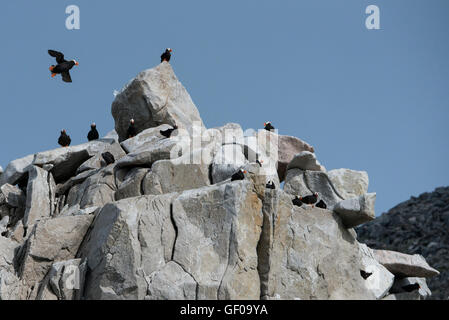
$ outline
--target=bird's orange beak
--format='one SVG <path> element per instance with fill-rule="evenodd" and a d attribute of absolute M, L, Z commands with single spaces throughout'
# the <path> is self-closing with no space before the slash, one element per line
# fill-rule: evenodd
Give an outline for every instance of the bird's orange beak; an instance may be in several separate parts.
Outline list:
<path fill-rule="evenodd" d="M 246 172 L 248 171 L 243 171 L 244 174 L 248 173 Z"/>
<path fill-rule="evenodd" d="M 76 62 L 75 65 L 78 66 L 79 64 L 80 63 Z"/>

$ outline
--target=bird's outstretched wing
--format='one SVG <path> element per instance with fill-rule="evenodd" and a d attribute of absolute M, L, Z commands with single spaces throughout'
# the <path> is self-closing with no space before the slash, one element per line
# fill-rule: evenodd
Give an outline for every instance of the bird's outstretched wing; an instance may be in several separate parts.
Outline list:
<path fill-rule="evenodd" d="M 64 54 L 60 52 L 52 50 L 48 50 L 49 55 L 56 58 L 57 63 L 59 64 L 65 62 L 67 61 L 64 58 Z"/>
<path fill-rule="evenodd" d="M 71 83 L 72 81 L 69 71 L 66 71 L 61 73 L 62 77 L 62 79 L 64 82 L 68 82 Z"/>

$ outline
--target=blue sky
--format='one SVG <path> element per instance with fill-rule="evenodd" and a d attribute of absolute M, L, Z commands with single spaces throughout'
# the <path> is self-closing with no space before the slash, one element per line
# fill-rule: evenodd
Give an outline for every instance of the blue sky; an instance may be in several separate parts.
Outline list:
<path fill-rule="evenodd" d="M 157 65 L 163 49 L 170 46 L 174 51 L 172 65 L 178 77 L 190 93 L 207 127 L 219 126 L 229 122 L 239 122 L 243 128 L 259 128 L 264 121 L 271 120 L 281 134 L 297 136 L 313 145 L 320 162 L 328 168 L 347 168 L 369 171 L 371 192 L 377 192 L 376 213 L 381 213 L 411 196 L 449 183 L 449 125 L 449 0 L 325 0 L 265 1 L 261 0 L 231 1 L 80 1 L 18 1 L 1 1 L 0 8 L 0 33 L 2 42 L 0 84 L 1 95 L 0 112 L 0 164 L 5 168 L 9 161 L 36 152 L 56 148 L 59 131 L 64 127 L 72 137 L 72 145 L 85 142 L 90 123 L 95 121 L 102 135 L 115 127 L 110 110 L 114 91 L 119 89 L 140 71 Z M 48 68 L 53 61 L 46 52 L 49 48 L 63 51 L 67 58 L 79 60 L 80 65 L 72 71 L 73 84 L 64 83 L 59 79 L 51 79 Z M 81 9 L 81 29 L 69 31 L 65 27 L 65 8 L 73 3 Z M 372 4 L 380 7 L 381 30 L 367 30 L 365 26 L 365 8 Z"/>

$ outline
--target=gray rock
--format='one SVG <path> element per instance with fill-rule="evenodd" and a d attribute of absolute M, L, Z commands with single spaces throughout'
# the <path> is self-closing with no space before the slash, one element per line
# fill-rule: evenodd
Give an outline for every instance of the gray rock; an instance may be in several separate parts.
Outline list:
<path fill-rule="evenodd" d="M 119 142 L 119 138 L 117 133 L 114 128 L 114 130 L 109 131 L 103 138 L 104 139 L 112 139 L 117 142 Z"/>
<path fill-rule="evenodd" d="M 294 169 L 300 169 L 304 171 L 308 170 L 313 171 L 326 171 L 324 167 L 320 164 L 316 158 L 315 154 L 309 151 L 302 151 L 294 156 L 292 160 L 290 162 L 287 167 L 287 170 Z"/>
<path fill-rule="evenodd" d="M 358 171 L 347 169 L 335 169 L 327 172 L 329 178 L 339 193 L 344 199 L 348 199 L 357 197 L 366 194 L 368 191 L 369 179 L 367 171 Z"/>
<path fill-rule="evenodd" d="M 167 264 L 147 278 L 148 286 L 148 300 L 196 300 L 196 292 L 197 284 L 193 278 L 187 273 L 174 261 L 169 261 Z"/>
<path fill-rule="evenodd" d="M 23 225 L 26 227 L 31 226 L 41 219 L 50 217 L 52 212 L 50 198 L 49 174 L 48 172 L 34 165 L 29 168 L 29 176 L 27 188 L 26 208 L 23 220 Z"/>
<path fill-rule="evenodd" d="M 121 142 L 122 148 L 128 153 L 144 150 L 153 144 L 166 138 L 160 134 L 160 131 L 172 128 L 172 126 L 165 124 L 159 126 L 146 129 L 141 132 L 136 136 L 132 138 L 127 139 Z"/>
<path fill-rule="evenodd" d="M 204 127 L 198 111 L 189 94 L 176 77 L 169 63 L 164 62 L 154 68 L 142 72 L 125 86 L 117 96 L 112 104 L 112 112 L 115 122 L 115 129 L 119 136 L 119 141 L 125 141 L 130 119 L 134 117 L 137 131 L 140 132 L 148 128 L 158 126 L 162 124 L 177 125 L 191 133 L 193 130 L 192 126 Z"/>
<path fill-rule="evenodd" d="M 403 287 L 409 285 L 417 284 L 421 287 L 417 290 L 416 290 L 419 294 L 421 299 L 425 299 L 429 298 L 432 294 L 430 290 L 427 285 L 426 280 L 425 278 L 411 277 L 406 277 L 408 278 L 396 279 L 390 291 L 390 293 L 401 293 L 408 292 L 403 289 Z"/>
<path fill-rule="evenodd" d="M 34 155 L 28 155 L 28 156 L 15 160 L 11 161 L 6 168 L 4 172 L 0 177 L 0 186 L 6 183 L 13 185 L 15 185 L 24 177 L 27 172 L 29 167 L 33 161 Z"/>
<path fill-rule="evenodd" d="M 211 136 L 215 136 L 214 137 L 215 140 L 216 138 L 221 145 L 230 144 L 234 144 L 238 142 L 243 140 L 244 134 L 243 136 L 243 131 L 240 125 L 236 123 L 228 123 L 224 125 L 225 126 L 214 128 L 209 129 L 206 131 L 209 131 Z"/>
<path fill-rule="evenodd" d="M 21 289 L 20 280 L 13 272 L 9 272 L 5 270 L 0 268 L 0 300 L 16 300 L 20 299 L 20 295 Z"/>
<path fill-rule="evenodd" d="M 9 184 L 5 184 L 0 187 L 0 192 L 3 196 L 4 200 L 4 204 L 5 203 L 12 207 L 17 208 L 21 208 L 25 207 L 26 197 L 23 191 L 18 188 L 15 186 Z"/>
<path fill-rule="evenodd" d="M 106 164 L 101 155 L 102 153 L 106 152 L 110 152 L 114 157 L 115 161 L 117 161 L 126 155 L 125 151 L 122 148 L 119 143 L 112 143 L 112 144 L 106 147 L 100 152 L 96 154 L 87 160 L 82 164 L 81 164 L 77 170 L 77 174 L 94 169 L 98 169 L 103 167 L 107 165 Z"/>
<path fill-rule="evenodd" d="M 144 194 L 160 194 L 176 192 L 181 192 L 185 190 L 193 189 L 209 185 L 209 164 L 194 164 L 184 163 L 181 158 L 173 160 L 160 160 L 155 162 L 152 167 L 150 172 L 146 175 L 142 183 Z"/>
<path fill-rule="evenodd" d="M 212 182 L 215 184 L 228 179 L 235 173 L 244 165 L 248 163 L 243 152 L 241 145 L 237 144 L 230 144 L 226 145 L 223 145 L 218 151 L 213 160 L 211 170 Z"/>
<path fill-rule="evenodd" d="M 436 276 L 440 274 L 437 270 L 429 266 L 424 258 L 420 254 L 410 255 L 398 252 L 386 250 L 374 250 L 374 254 L 377 261 L 388 269 L 392 273 L 396 276 L 401 277 L 417 277 L 428 278 Z"/>
<path fill-rule="evenodd" d="M 53 263 L 47 274 L 40 284 L 36 299 L 37 300 L 70 300 L 79 299 L 81 295 L 81 291 L 83 287 L 86 268 L 86 262 L 82 262 L 81 259 L 72 259 L 70 260 Z"/>
<path fill-rule="evenodd" d="M 287 171 L 287 175 L 284 186 L 284 191 L 290 194 L 303 196 L 318 192 L 320 200 L 321 199 L 326 203 L 329 210 L 333 210 L 334 206 L 339 202 L 343 200 L 342 196 L 337 191 L 325 172 L 317 171 L 305 171 L 295 168 Z"/>
<path fill-rule="evenodd" d="M 267 190 L 264 201 L 263 212 L 264 217 L 262 234 L 258 245 L 259 271 L 261 283 L 261 299 L 376 299 L 375 295 L 360 275 L 360 271 L 363 267 L 362 260 L 363 254 L 359 249 L 359 244 L 352 235 L 341 223 L 337 215 L 328 210 L 316 208 L 299 208 L 292 205 L 291 196 L 280 190 Z"/>
<path fill-rule="evenodd" d="M 369 193 L 356 198 L 348 199 L 341 201 L 334 206 L 334 211 L 338 213 L 342 220 L 342 221 L 347 228 L 352 228 L 375 219 L 375 213 L 374 206 L 376 197 L 376 193 Z"/>
<path fill-rule="evenodd" d="M 174 194 L 155 196 L 143 196 L 111 203 L 103 207 L 96 217 L 95 222 L 84 246 L 80 251 L 79 257 L 87 258 L 88 266 L 91 271 L 87 274 L 84 294 L 86 299 L 143 299 L 147 291 L 146 275 L 150 275 L 162 268 L 166 263 L 172 259 L 172 252 L 176 234 L 175 230 L 171 222 L 171 204 Z"/>
<path fill-rule="evenodd" d="M 35 299 L 36 297 L 38 285 L 43 279 L 54 262 L 68 260 L 74 258 L 89 227 L 93 219 L 92 215 L 74 216 L 60 217 L 44 220 L 37 223 L 22 248 L 18 260 L 19 270 L 19 274 L 21 278 L 28 287 L 36 287 L 36 292 L 28 298 Z"/>
<path fill-rule="evenodd" d="M 256 247 L 260 234 L 262 221 L 261 202 L 252 190 L 253 186 L 249 181 L 238 181 L 226 184 L 210 186 L 184 192 L 173 201 L 173 218 L 178 231 L 174 251 L 173 258 L 195 281 L 198 285 L 197 292 L 197 299 L 260 299 L 260 283 L 257 271 L 257 258 Z"/>
<path fill-rule="evenodd" d="M 115 200 L 119 200 L 127 198 L 136 197 L 142 195 L 142 182 L 144 178 L 147 174 L 149 170 L 148 168 L 141 168 L 137 167 L 130 170 L 125 179 L 120 185 L 117 190 L 115 194 Z"/>
<path fill-rule="evenodd" d="M 383 300 L 420 300 L 420 295 L 418 291 L 413 291 L 415 292 L 408 292 L 392 294 L 387 295 Z"/>
<path fill-rule="evenodd" d="M 278 163 L 277 167 L 280 181 L 284 181 L 286 175 L 287 169 L 287 165 L 291 162 L 295 155 L 303 151 L 308 151 L 314 153 L 314 148 L 307 143 L 298 138 L 290 136 L 283 135 L 279 135 L 278 142 Z"/>

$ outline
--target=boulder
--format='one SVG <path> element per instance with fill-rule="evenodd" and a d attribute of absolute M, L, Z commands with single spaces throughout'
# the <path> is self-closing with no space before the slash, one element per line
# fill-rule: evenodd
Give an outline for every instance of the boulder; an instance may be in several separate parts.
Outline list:
<path fill-rule="evenodd" d="M 139 196 L 143 194 L 142 182 L 144 178 L 147 174 L 149 170 L 148 168 L 141 168 L 137 167 L 130 170 L 126 176 L 124 181 L 120 184 L 115 194 L 115 200 L 119 200 Z"/>
<path fill-rule="evenodd" d="M 406 278 L 402 278 L 396 279 L 391 289 L 390 288 L 390 293 L 403 293 L 407 292 L 404 288 L 405 286 L 417 284 L 421 287 L 417 290 L 416 290 L 419 294 L 421 299 L 425 299 L 429 298 L 432 294 L 430 290 L 427 285 L 426 280 L 425 278 L 412 277 L 408 277 Z"/>
<path fill-rule="evenodd" d="M 368 192 L 369 179 L 367 171 L 358 171 L 347 169 L 335 169 L 333 170 L 327 171 L 327 175 L 341 196 L 345 199 L 355 198 L 363 195 Z"/>
<path fill-rule="evenodd" d="M 407 292 L 392 294 L 387 295 L 386 297 L 381 300 L 420 300 L 420 295 L 418 291 L 414 291 L 412 292 Z"/>
<path fill-rule="evenodd" d="M 4 172 L 0 177 L 0 186 L 6 183 L 8 183 L 12 185 L 16 185 L 26 174 L 30 165 L 33 161 L 35 155 L 28 155 L 28 156 L 18 159 L 11 161 L 6 168 Z"/>
<path fill-rule="evenodd" d="M 89 227 L 93 219 L 92 215 L 81 215 L 75 216 L 59 217 L 38 222 L 22 247 L 18 256 L 17 261 L 19 268 L 19 275 L 29 288 L 35 288 L 37 293 L 38 284 L 42 281 L 45 276 L 54 262 L 68 260 L 74 258 Z M 37 296 L 31 296 L 32 300 Z"/>
<path fill-rule="evenodd" d="M 342 221 L 347 228 L 352 228 L 375 219 L 375 212 L 374 208 L 376 197 L 376 193 L 370 193 L 354 198 L 343 200 L 337 203 L 334 207 L 334 211 L 338 213 L 342 220 Z"/>
<path fill-rule="evenodd" d="M 242 146 L 238 144 L 228 144 L 220 147 L 213 160 L 211 168 L 211 172 L 212 182 L 215 184 L 228 179 L 235 173 L 244 165 L 248 162 L 243 152 Z"/>
<path fill-rule="evenodd" d="M 44 218 L 50 217 L 52 215 L 52 211 L 50 193 L 50 188 L 49 181 L 51 174 L 39 167 L 32 165 L 29 170 L 29 176 L 27 190 L 26 208 L 23 220 L 23 225 L 26 227 L 31 226 L 38 221 Z"/>
<path fill-rule="evenodd" d="M 114 128 L 114 130 L 109 131 L 102 139 L 111 139 L 115 141 L 115 142 L 119 142 L 119 138 L 117 133 Z"/>
<path fill-rule="evenodd" d="M 155 162 L 152 167 L 151 170 L 145 177 L 142 184 L 144 194 L 160 194 L 176 192 L 181 192 L 185 190 L 194 189 L 205 186 L 210 185 L 209 174 L 209 164 L 186 164 L 178 158 L 174 160 L 160 160 Z"/>
<path fill-rule="evenodd" d="M 81 295 L 81 291 L 83 287 L 86 268 L 86 262 L 79 259 L 72 259 L 70 260 L 57 262 L 53 263 L 50 269 L 40 285 L 37 293 L 36 300 L 70 300 L 79 299 Z"/>
<path fill-rule="evenodd" d="M 132 138 L 127 139 L 121 142 L 122 148 L 128 153 L 136 152 L 137 151 L 144 150 L 153 144 L 166 138 L 160 134 L 160 130 L 166 130 L 173 127 L 167 124 L 163 124 L 157 127 L 153 127 L 146 129 L 141 132 L 136 136 Z"/>
<path fill-rule="evenodd" d="M 303 196 L 318 192 L 320 198 L 326 203 L 329 210 L 333 210 L 334 206 L 339 202 L 343 200 L 342 196 L 337 191 L 325 172 L 317 171 L 304 171 L 300 169 L 294 168 L 287 171 L 287 175 L 284 186 L 284 190 L 289 194 Z"/>
<path fill-rule="evenodd" d="M 144 299 L 147 292 L 147 286 L 146 277 L 156 272 L 172 259 L 173 246 L 176 236 L 176 232 L 171 221 L 171 205 L 174 194 L 157 196 L 145 196 L 129 199 L 125 199 L 105 205 L 97 215 L 92 229 L 86 239 L 85 243 L 78 256 L 87 259 L 88 267 L 90 271 L 87 275 L 84 293 L 84 299 Z"/>
<path fill-rule="evenodd" d="M 243 136 L 243 131 L 240 125 L 236 123 L 228 123 L 223 126 L 215 128 L 212 128 L 207 130 L 210 135 L 215 137 L 221 145 L 232 144 L 236 143 L 243 140 L 244 134 Z"/>
<path fill-rule="evenodd" d="M 204 126 L 200 117 L 199 113 L 190 96 L 186 90 L 176 77 L 169 63 L 164 62 L 156 67 L 139 73 L 136 78 L 130 81 L 116 96 L 112 104 L 112 112 L 115 122 L 115 129 L 119 136 L 119 141 L 125 141 L 130 119 L 134 117 L 137 130 L 139 132 L 151 127 L 156 127 L 162 124 L 175 125 L 190 132 L 193 132 L 193 126 L 202 127 Z"/>
<path fill-rule="evenodd" d="M 277 168 L 279 176 L 280 181 L 284 181 L 287 172 L 287 168 L 288 164 L 292 161 L 295 155 L 303 151 L 308 151 L 314 153 L 314 148 L 307 143 L 293 136 L 279 135 L 278 142 L 278 163 Z"/>
<path fill-rule="evenodd" d="M 300 169 L 304 171 L 308 170 L 313 171 L 321 171 L 325 172 L 326 170 L 318 161 L 316 158 L 315 154 L 309 151 L 302 151 L 294 156 L 293 158 L 290 162 L 287 167 L 287 170 L 294 169 Z"/>
<path fill-rule="evenodd" d="M 198 286 L 196 292 L 196 299 L 260 299 L 260 283 L 257 268 L 257 258 L 256 247 L 260 236 L 262 221 L 261 202 L 257 196 L 252 190 L 254 186 L 248 181 L 236 181 L 231 183 L 210 186 L 184 192 L 173 201 L 173 218 L 177 231 L 177 235 L 172 259 L 177 263 L 194 279 Z"/>
<path fill-rule="evenodd" d="M 299 299 L 303 300 L 316 299 L 375 299 L 376 297 L 372 290 L 366 286 L 365 280 L 360 276 L 360 271 L 363 267 L 362 260 L 363 255 L 355 238 L 342 224 L 338 216 L 331 211 L 318 208 L 304 207 L 297 207 L 292 205 L 292 197 L 281 190 L 267 190 L 264 200 L 263 209 L 263 224 L 262 233 L 258 246 L 258 267 L 261 284 L 261 299 Z"/>
<path fill-rule="evenodd" d="M 374 250 L 374 255 L 377 261 L 385 267 L 392 273 L 396 276 L 401 277 L 413 277 L 428 278 L 436 276 L 440 274 L 437 270 L 429 266 L 423 256 L 418 254 L 410 255 L 398 252 L 386 250 Z"/>
<path fill-rule="evenodd" d="M 0 188 L 0 194 L 2 194 L 5 203 L 12 207 L 17 208 L 21 208 L 25 207 L 26 197 L 23 191 L 15 186 L 11 185 L 7 183 L 7 184 L 2 185 Z"/>
<path fill-rule="evenodd" d="M 0 268 L 0 300 L 16 300 L 20 299 L 21 288 L 20 279 L 12 271 L 10 272 Z"/>
<path fill-rule="evenodd" d="M 125 151 L 122 148 L 119 143 L 112 143 L 112 144 L 104 148 L 101 152 L 97 153 L 80 165 L 76 173 L 79 174 L 85 171 L 89 171 L 95 169 L 99 169 L 107 165 L 101 155 L 102 153 L 107 152 L 111 153 L 114 157 L 115 161 L 117 161 L 126 155 Z"/>

